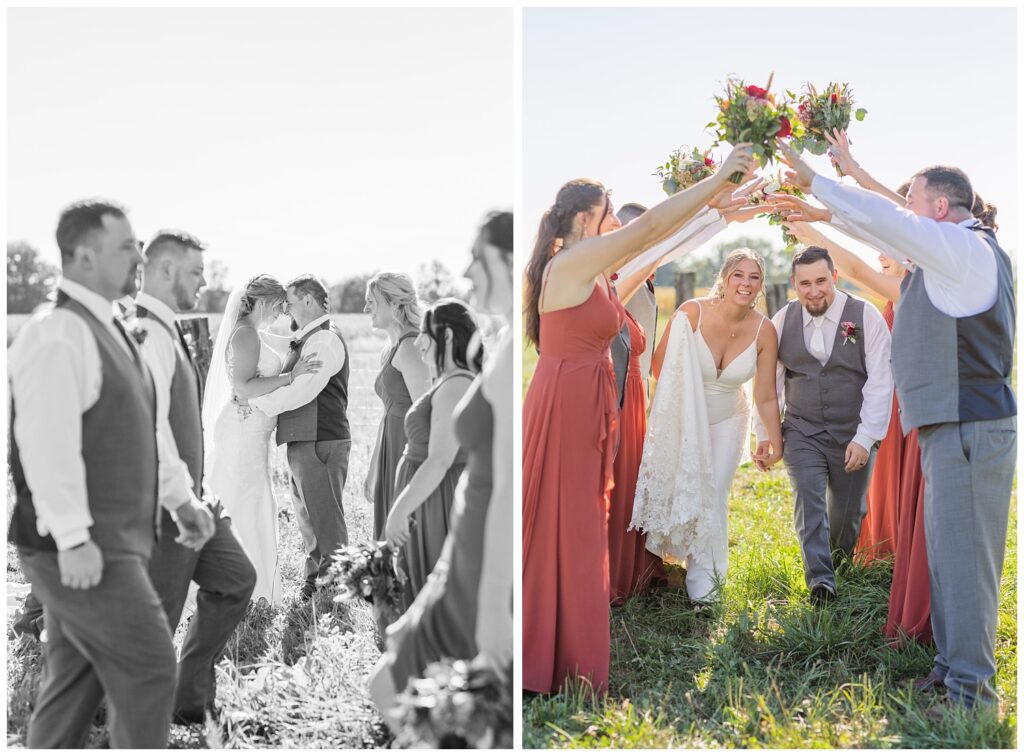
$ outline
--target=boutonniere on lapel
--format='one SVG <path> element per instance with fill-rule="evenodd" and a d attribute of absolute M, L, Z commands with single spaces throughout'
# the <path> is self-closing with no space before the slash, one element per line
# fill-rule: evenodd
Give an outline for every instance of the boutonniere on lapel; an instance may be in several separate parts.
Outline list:
<path fill-rule="evenodd" d="M 191 331 L 184 331 L 182 337 L 185 345 L 190 355 L 194 359 L 196 359 L 195 337 Z"/>
<path fill-rule="evenodd" d="M 293 340 L 289 342 L 289 346 L 290 350 L 295 351 L 300 351 L 302 347 L 302 342 L 299 340 Z"/>
<path fill-rule="evenodd" d="M 841 332 L 844 338 L 843 345 L 846 345 L 848 342 L 856 344 L 857 340 L 861 333 L 861 328 L 851 321 L 842 321 L 840 325 Z"/>
<path fill-rule="evenodd" d="M 143 327 L 138 317 L 133 314 L 129 315 L 126 313 L 123 324 L 127 332 L 140 348 L 144 343 L 148 335 L 148 330 Z"/>

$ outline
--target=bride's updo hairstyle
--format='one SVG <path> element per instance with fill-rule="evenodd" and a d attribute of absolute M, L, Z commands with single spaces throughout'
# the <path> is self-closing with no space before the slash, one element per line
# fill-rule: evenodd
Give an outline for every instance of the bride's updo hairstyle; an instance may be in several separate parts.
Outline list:
<path fill-rule="evenodd" d="M 247 282 L 244 294 L 239 303 L 239 319 L 246 317 L 251 314 L 259 301 L 265 301 L 269 306 L 286 301 L 285 289 L 275 277 L 267 274 L 261 274 L 254 277 Z"/>
<path fill-rule="evenodd" d="M 409 275 L 399 272 L 382 272 L 374 275 L 367 283 L 367 292 L 372 293 L 383 303 L 390 307 L 394 313 L 395 320 L 406 330 L 411 329 L 419 330 L 423 313 L 423 305 L 417 294 L 413 280 Z"/>
<path fill-rule="evenodd" d="M 477 332 L 478 327 L 472 311 L 461 301 L 450 298 L 440 299 L 428 309 L 423 317 L 422 332 L 431 338 L 435 346 L 435 364 L 437 375 L 443 374 L 446 351 L 446 331 L 452 331 L 452 360 L 456 367 L 477 373 L 481 372 L 483 361 L 483 348 L 477 349 L 472 358 L 469 357 L 470 345 Z"/>
<path fill-rule="evenodd" d="M 540 322 L 539 303 L 545 267 L 556 252 L 556 241 L 563 239 L 572 232 L 574 219 L 579 212 L 589 212 L 604 206 L 606 213 L 609 206 L 608 192 L 600 182 L 590 179 L 576 179 L 563 185 L 557 193 L 555 202 L 544 214 L 541 220 L 533 252 L 525 270 L 524 312 L 526 336 L 535 345 L 539 347 L 540 333 Z"/>
<path fill-rule="evenodd" d="M 973 216 L 982 222 L 982 224 L 990 228 L 994 231 L 998 231 L 998 226 L 996 222 L 997 207 L 985 202 L 976 191 L 974 194 L 974 203 L 971 210 Z"/>
<path fill-rule="evenodd" d="M 729 253 L 725 260 L 709 293 L 708 297 L 720 299 L 724 297 L 727 282 L 733 271 L 745 260 L 751 260 L 758 266 L 761 276 L 761 287 L 751 304 L 749 308 L 754 309 L 758 301 L 764 292 L 765 276 L 765 266 L 763 258 L 757 253 L 748 248 L 738 248 Z"/>

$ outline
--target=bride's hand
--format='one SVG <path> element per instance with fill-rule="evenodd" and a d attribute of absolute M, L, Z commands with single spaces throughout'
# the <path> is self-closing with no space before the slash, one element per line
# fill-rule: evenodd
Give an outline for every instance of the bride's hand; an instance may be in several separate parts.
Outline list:
<path fill-rule="evenodd" d="M 763 472 L 767 472 L 777 462 L 782 458 L 782 453 L 781 449 L 776 450 L 770 441 L 767 440 L 759 442 L 754 452 L 751 456 L 757 468 Z"/>
<path fill-rule="evenodd" d="M 316 373 L 322 366 L 322 361 L 316 360 L 317 353 L 313 352 L 308 355 L 304 355 L 296 362 L 291 371 L 293 380 L 304 374 L 309 374 Z"/>

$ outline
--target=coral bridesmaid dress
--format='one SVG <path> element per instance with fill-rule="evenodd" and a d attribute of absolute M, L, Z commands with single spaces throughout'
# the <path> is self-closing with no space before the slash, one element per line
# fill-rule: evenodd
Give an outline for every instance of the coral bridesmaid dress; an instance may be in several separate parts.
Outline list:
<path fill-rule="evenodd" d="M 628 530 L 632 517 L 634 497 L 647 427 L 645 399 L 646 392 L 640 360 L 646 348 L 646 333 L 628 310 L 626 314 L 631 346 L 620 423 L 620 441 L 614 462 L 613 473 L 615 484 L 611 494 L 608 534 L 610 598 L 613 605 L 618 605 L 631 596 L 645 592 L 652 583 L 656 584 L 665 580 L 662 560 L 645 549 L 646 536 L 636 530 Z"/>
<path fill-rule="evenodd" d="M 904 438 L 900 425 L 898 405 L 894 391 L 889 427 L 877 453 L 867 495 L 868 511 L 862 523 L 859 539 L 855 550 L 857 561 L 863 564 L 895 553 L 898 545 L 897 512 L 899 506 L 902 469 L 904 462 Z M 893 326 L 894 312 L 893 302 L 887 302 L 882 314 L 891 332 Z"/>
<path fill-rule="evenodd" d="M 540 356 L 523 408 L 523 687 L 530 692 L 558 691 L 567 677 L 586 677 L 597 693 L 607 687 L 610 658 L 608 536 L 609 495 L 613 485 L 612 470 L 618 435 L 617 397 L 609 346 L 621 328 L 626 312 L 606 282 L 596 284 L 589 298 L 580 305 L 540 315 Z"/>

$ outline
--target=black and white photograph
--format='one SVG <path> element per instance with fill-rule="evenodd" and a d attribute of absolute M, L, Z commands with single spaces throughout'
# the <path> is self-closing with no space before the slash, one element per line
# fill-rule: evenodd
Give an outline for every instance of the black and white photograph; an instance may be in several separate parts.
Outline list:
<path fill-rule="evenodd" d="M 7 743 L 8 748 L 510 748 L 513 743 L 513 393 L 513 10 L 509 8 L 24 8 L 7 10 L 7 374 L 8 378 Z"/>

